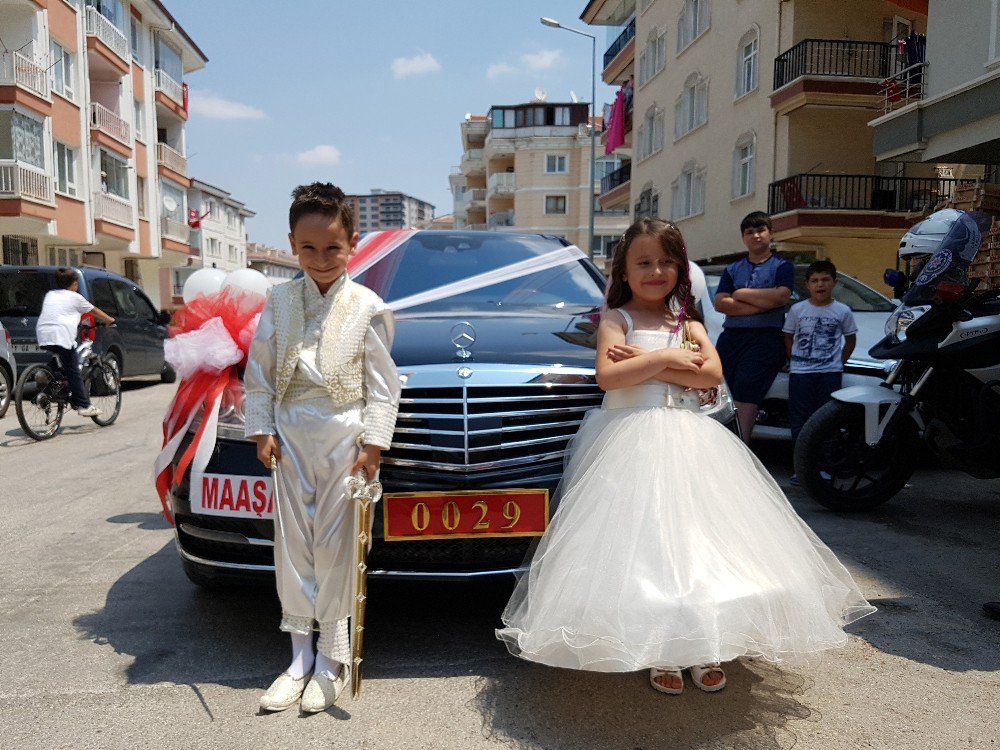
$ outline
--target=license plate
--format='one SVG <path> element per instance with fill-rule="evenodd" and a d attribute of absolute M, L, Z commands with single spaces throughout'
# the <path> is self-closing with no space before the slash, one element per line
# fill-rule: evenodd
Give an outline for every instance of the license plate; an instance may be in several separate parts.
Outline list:
<path fill-rule="evenodd" d="M 512 489 L 491 491 L 388 493 L 383 497 L 383 528 L 385 541 L 514 536 L 541 536 L 546 529 L 549 515 L 549 490 L 535 489 Z"/>
<path fill-rule="evenodd" d="M 272 478 L 268 476 L 230 475 L 211 473 L 192 472 L 189 497 L 192 512 L 197 514 L 256 519 L 273 518 L 273 495 Z"/>
<path fill-rule="evenodd" d="M 33 344 L 13 344 L 12 348 L 15 353 L 35 353 L 40 351 L 40 349 L 37 345 Z"/>

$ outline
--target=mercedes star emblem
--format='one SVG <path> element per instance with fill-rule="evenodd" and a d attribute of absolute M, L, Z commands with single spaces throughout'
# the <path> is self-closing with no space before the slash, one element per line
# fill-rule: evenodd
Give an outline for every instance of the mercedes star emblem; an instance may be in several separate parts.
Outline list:
<path fill-rule="evenodd" d="M 471 367 L 466 366 L 462 366 L 458 368 L 457 373 L 458 376 L 463 379 L 468 379 L 474 373 Z"/>
<path fill-rule="evenodd" d="M 468 349 L 476 340 L 476 333 L 474 328 L 470 323 L 462 321 L 451 328 L 451 342 L 456 346 L 457 350 L 456 355 L 465 360 L 473 355 Z"/>

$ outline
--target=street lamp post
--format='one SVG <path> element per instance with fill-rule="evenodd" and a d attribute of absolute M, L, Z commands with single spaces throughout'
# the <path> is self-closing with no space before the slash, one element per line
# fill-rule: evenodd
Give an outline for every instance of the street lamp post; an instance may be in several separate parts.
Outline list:
<path fill-rule="evenodd" d="M 594 195 L 593 188 L 596 171 L 595 143 L 596 137 L 596 36 L 582 31 L 564 26 L 552 18 L 544 17 L 539 19 L 543 25 L 564 30 L 590 38 L 592 45 L 592 55 L 591 68 L 592 90 L 590 106 L 590 161 L 589 178 L 586 193 L 589 206 L 589 235 L 587 243 L 587 255 L 592 261 L 594 256 L 595 220 Z"/>

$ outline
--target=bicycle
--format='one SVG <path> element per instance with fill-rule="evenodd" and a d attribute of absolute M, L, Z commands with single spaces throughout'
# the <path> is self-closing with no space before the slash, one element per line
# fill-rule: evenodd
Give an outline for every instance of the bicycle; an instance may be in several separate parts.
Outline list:
<path fill-rule="evenodd" d="M 18 420 L 25 433 L 38 442 L 51 438 L 57 434 L 66 411 L 70 406 L 70 395 L 69 384 L 60 371 L 57 358 L 53 356 L 49 363 L 29 365 L 19 376 L 15 390 L 15 407 Z M 90 418 L 99 426 L 108 426 L 114 423 L 119 415 L 121 407 L 121 379 L 116 360 L 111 356 L 103 358 L 93 351 L 93 342 L 86 338 L 78 346 L 82 379 L 88 391 L 91 402 L 101 410 L 101 414 Z M 81 332 L 89 327 L 81 325 Z"/>

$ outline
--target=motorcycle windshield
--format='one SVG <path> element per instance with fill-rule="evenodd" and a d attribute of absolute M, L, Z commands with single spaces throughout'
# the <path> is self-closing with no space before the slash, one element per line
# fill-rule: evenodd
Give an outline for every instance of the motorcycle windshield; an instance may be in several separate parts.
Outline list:
<path fill-rule="evenodd" d="M 941 241 L 939 248 L 925 263 L 916 279 L 901 301 L 908 306 L 927 305 L 936 298 L 939 285 L 944 283 L 968 286 L 969 282 L 967 272 L 969 265 L 979 250 L 983 234 L 989 229 L 991 218 L 981 212 L 973 213 L 962 212 L 953 223 L 951 228 Z"/>

